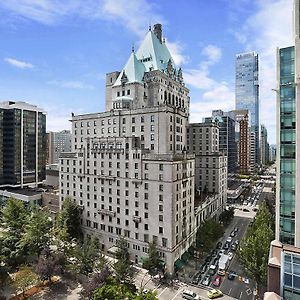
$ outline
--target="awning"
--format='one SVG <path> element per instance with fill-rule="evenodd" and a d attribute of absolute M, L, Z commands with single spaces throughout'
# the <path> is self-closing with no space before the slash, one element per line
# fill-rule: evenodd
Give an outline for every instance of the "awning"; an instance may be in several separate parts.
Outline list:
<path fill-rule="evenodd" d="M 174 264 L 175 265 L 175 269 L 179 270 L 180 269 L 184 266 L 184 262 L 180 259 L 177 259 Z"/>
<path fill-rule="evenodd" d="M 186 262 L 192 258 L 192 257 L 187 251 L 181 256 L 181 260 L 182 260 Z"/>
<path fill-rule="evenodd" d="M 190 246 L 188 250 L 188 253 L 193 256 L 195 251 L 195 248 L 192 246 Z"/>
<path fill-rule="evenodd" d="M 119 250 L 119 247 L 115 246 L 113 246 L 106 251 L 111 254 L 116 255 Z"/>

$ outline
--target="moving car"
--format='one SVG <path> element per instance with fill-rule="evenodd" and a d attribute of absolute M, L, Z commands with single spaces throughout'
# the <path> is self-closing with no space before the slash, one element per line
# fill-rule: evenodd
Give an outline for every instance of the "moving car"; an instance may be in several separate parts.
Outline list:
<path fill-rule="evenodd" d="M 208 275 L 206 276 L 205 276 L 202 282 L 203 285 L 208 286 L 210 282 L 210 276 Z"/>
<path fill-rule="evenodd" d="M 212 285 L 216 286 L 214 287 L 219 287 L 221 283 L 221 279 L 222 280 L 220 275 L 217 275 L 212 283 Z"/>
<path fill-rule="evenodd" d="M 182 296 L 184 299 L 193 300 L 200 300 L 200 296 L 195 293 L 192 291 L 188 290 L 184 290 L 182 294 Z"/>
<path fill-rule="evenodd" d="M 234 280 L 235 278 L 236 276 L 237 278 L 237 275 L 235 271 L 230 271 L 228 275 L 228 279 L 230 280 Z"/>
<path fill-rule="evenodd" d="M 214 289 L 209 291 L 208 290 L 207 295 L 209 299 L 214 299 L 220 297 L 224 296 L 223 295 L 223 294 L 220 290 Z"/>

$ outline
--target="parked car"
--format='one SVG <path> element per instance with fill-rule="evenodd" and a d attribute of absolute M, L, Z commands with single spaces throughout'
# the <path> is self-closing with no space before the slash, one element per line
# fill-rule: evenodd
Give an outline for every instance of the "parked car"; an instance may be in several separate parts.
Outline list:
<path fill-rule="evenodd" d="M 202 282 L 203 285 L 208 286 L 210 284 L 210 280 L 211 280 L 209 275 L 208 275 L 206 276 L 205 276 Z"/>
<path fill-rule="evenodd" d="M 236 251 L 237 246 L 235 245 L 237 244 L 232 244 L 231 246 L 231 250 L 234 251 Z"/>
<path fill-rule="evenodd" d="M 235 235 L 235 231 L 232 231 L 230 235 L 230 237 L 234 237 Z"/>
<path fill-rule="evenodd" d="M 212 283 L 213 286 L 218 287 L 220 286 L 221 282 L 222 279 L 220 275 L 217 275 Z"/>
<path fill-rule="evenodd" d="M 182 294 L 182 296 L 184 299 L 193 300 L 200 300 L 200 296 L 195 293 L 192 291 L 188 290 L 184 290 Z"/>
<path fill-rule="evenodd" d="M 234 230 L 236 233 L 238 231 L 238 227 L 235 227 Z"/>
<path fill-rule="evenodd" d="M 211 254 L 212 257 L 214 257 L 218 254 L 218 250 L 216 249 L 214 249 Z"/>
<path fill-rule="evenodd" d="M 221 249 L 222 247 L 222 242 L 218 242 L 216 247 L 217 249 Z"/>
<path fill-rule="evenodd" d="M 214 289 L 209 291 L 208 290 L 207 295 L 209 299 L 214 299 L 220 297 L 224 296 L 223 295 L 223 294 L 220 290 Z"/>
<path fill-rule="evenodd" d="M 232 252 L 228 252 L 228 256 L 229 260 L 232 260 L 233 256 L 233 253 Z"/>
<path fill-rule="evenodd" d="M 235 242 L 234 242 L 237 247 L 239 243 L 239 240 L 235 240 Z"/>
<path fill-rule="evenodd" d="M 204 274 L 206 271 L 208 267 L 208 264 L 204 263 L 206 264 L 203 264 L 200 270 L 201 274 Z"/>
<path fill-rule="evenodd" d="M 236 272 L 234 271 L 230 271 L 228 275 L 228 279 L 230 280 L 234 280 L 237 276 Z"/>
<path fill-rule="evenodd" d="M 224 254 L 225 254 L 225 250 L 223 249 L 222 248 L 219 252 L 219 257 Z"/>
<path fill-rule="evenodd" d="M 229 243 L 227 242 L 225 242 L 223 246 L 224 251 L 225 250 L 228 250 L 229 248 Z"/>
<path fill-rule="evenodd" d="M 226 242 L 230 244 L 232 241 L 232 237 L 231 236 L 227 238 Z"/>

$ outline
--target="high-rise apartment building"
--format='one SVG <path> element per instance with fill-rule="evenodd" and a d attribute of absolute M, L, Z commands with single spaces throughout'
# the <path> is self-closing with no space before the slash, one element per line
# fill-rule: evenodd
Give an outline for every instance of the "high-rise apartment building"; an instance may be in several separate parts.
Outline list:
<path fill-rule="evenodd" d="M 251 142 L 253 145 L 253 139 L 251 135 L 251 129 L 248 125 L 251 123 L 249 114 L 249 110 L 235 110 L 225 113 L 229 116 L 235 121 L 235 129 L 237 148 L 238 166 L 238 170 L 240 174 L 247 174 L 251 173 L 254 168 L 255 163 L 251 157 L 253 158 L 253 146 L 251 149 Z"/>
<path fill-rule="evenodd" d="M 261 125 L 261 129 L 260 146 L 260 160 L 262 165 L 266 165 L 269 161 L 269 147 L 267 130 L 265 126 L 263 125 Z"/>
<path fill-rule="evenodd" d="M 277 54 L 277 160 L 276 205 L 276 240 L 271 243 L 268 274 L 268 291 L 275 292 L 287 300 L 300 299 L 300 204 L 299 200 L 300 194 L 299 180 L 300 176 L 300 153 L 299 149 L 300 137 L 300 92 L 299 88 L 300 68 L 300 32 L 299 21 L 300 5 L 299 0 L 294 0 L 294 16 L 295 46 L 278 49 Z"/>
<path fill-rule="evenodd" d="M 132 51 L 123 71 L 106 74 L 106 112 L 83 115 L 72 116 L 72 153 L 61 153 L 60 166 L 60 206 L 65 198 L 70 197 L 82 207 L 81 221 L 84 234 L 98 236 L 104 250 L 110 252 L 116 244 L 120 236 L 124 236 L 128 243 L 131 259 L 139 264 L 148 253 L 148 242 L 156 242 L 160 255 L 166 265 L 166 271 L 173 273 L 178 261 L 194 242 L 196 231 L 194 217 L 194 156 L 186 154 L 187 142 L 186 133 L 189 111 L 189 92 L 184 83 L 181 69 L 176 66 L 162 38 L 161 24 L 155 24 L 153 30 L 150 29 L 137 52 Z"/>
<path fill-rule="evenodd" d="M 236 87 L 235 91 L 236 101 L 236 110 L 248 110 L 251 123 L 251 129 L 252 135 L 255 139 L 255 149 L 252 151 L 255 155 L 254 159 L 256 164 L 259 162 L 259 62 L 258 55 L 254 52 L 249 52 L 236 55 Z"/>
<path fill-rule="evenodd" d="M 54 164 L 58 164 L 59 160 L 59 157 L 62 152 L 71 152 L 71 132 L 68 130 L 62 130 L 64 131 L 56 132 L 47 132 L 47 165 Z"/>
<path fill-rule="evenodd" d="M 187 134 L 188 153 L 195 155 L 195 199 L 197 204 L 202 205 L 206 202 L 207 198 L 210 204 L 207 209 L 206 218 L 213 217 L 221 213 L 225 209 L 227 197 L 227 156 L 225 151 L 220 151 L 219 146 L 219 125 L 213 120 L 208 120 L 204 123 L 193 123 L 188 125 Z"/>
<path fill-rule="evenodd" d="M 237 147 L 235 129 L 235 120 L 233 119 L 221 110 L 212 110 L 212 117 L 205 118 L 205 122 L 216 122 L 219 127 L 219 150 L 224 152 L 227 156 L 227 161 L 228 173 L 233 173 L 237 172 L 238 165 L 237 164 L 238 160 L 237 151 Z"/>
<path fill-rule="evenodd" d="M 0 186 L 21 187 L 29 185 L 36 185 L 45 179 L 46 153 L 46 114 L 42 109 L 24 102 L 19 102 L 9 101 L 0 103 Z"/>

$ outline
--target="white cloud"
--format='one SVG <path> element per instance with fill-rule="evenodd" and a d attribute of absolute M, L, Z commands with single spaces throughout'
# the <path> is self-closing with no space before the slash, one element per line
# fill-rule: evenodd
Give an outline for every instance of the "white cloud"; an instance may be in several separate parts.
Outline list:
<path fill-rule="evenodd" d="M 21 69 L 30 69 L 34 67 L 34 65 L 28 62 L 22 61 L 16 59 L 10 58 L 5 58 L 4 61 L 13 66 Z"/>
<path fill-rule="evenodd" d="M 175 64 L 179 66 L 188 62 L 188 60 L 189 60 L 187 56 L 183 54 L 183 48 L 180 42 L 170 42 L 167 40 L 166 39 L 166 44 L 175 63 Z"/>
<path fill-rule="evenodd" d="M 92 90 L 96 88 L 92 85 L 89 85 L 84 83 L 80 81 L 70 81 L 58 80 L 54 80 L 52 81 L 48 81 L 47 83 L 51 85 L 53 85 L 64 88 L 77 89 L 83 89 Z"/>
<path fill-rule="evenodd" d="M 117 0 L 63 0 L 10 0 L 8 1 L 1 1 L 0 6 L 12 12 L 14 17 L 17 16 L 44 24 L 51 25 L 61 22 L 66 17 L 70 15 L 75 15 L 83 18 L 94 19 L 110 20 L 121 24 L 141 37 L 145 34 L 149 23 L 161 22 L 166 23 L 160 15 L 156 14 L 150 1 L 142 0 Z"/>
<path fill-rule="evenodd" d="M 265 124 L 269 130 L 270 142 L 275 143 L 276 94 L 271 89 L 276 87 L 276 48 L 289 46 L 294 44 L 293 39 L 292 22 L 293 0 L 257 0 L 258 10 L 247 19 L 241 31 L 233 33 L 239 41 L 245 44 L 246 51 L 256 51 L 260 57 L 260 99 L 261 103 L 260 107 L 261 123 Z"/>
<path fill-rule="evenodd" d="M 204 48 L 203 47 L 202 54 L 206 56 L 207 56 L 208 61 L 212 64 L 213 64 L 219 61 L 221 57 L 222 53 L 221 49 L 218 47 L 214 45 L 209 45 Z"/>

